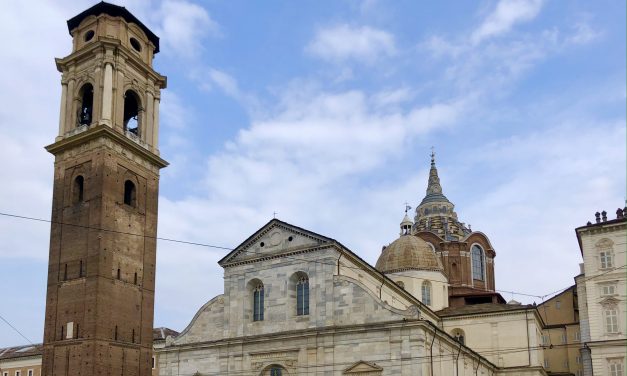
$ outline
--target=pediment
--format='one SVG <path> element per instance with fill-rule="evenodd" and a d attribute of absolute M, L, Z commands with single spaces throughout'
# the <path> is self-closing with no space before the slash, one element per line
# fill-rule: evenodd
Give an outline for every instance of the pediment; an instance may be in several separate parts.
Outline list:
<path fill-rule="evenodd" d="M 605 307 L 609 307 L 619 305 L 617 304 L 621 301 L 613 297 L 608 297 L 600 301 L 600 304 Z"/>
<path fill-rule="evenodd" d="M 329 238 L 279 220 L 273 219 L 257 231 L 226 256 L 218 262 L 222 267 L 235 263 L 275 256 L 286 253 L 317 247 L 335 242 L 333 239 Z"/>
<path fill-rule="evenodd" d="M 353 375 L 380 375 L 383 369 L 374 363 L 362 361 L 360 361 L 347 368 L 342 374 Z"/>

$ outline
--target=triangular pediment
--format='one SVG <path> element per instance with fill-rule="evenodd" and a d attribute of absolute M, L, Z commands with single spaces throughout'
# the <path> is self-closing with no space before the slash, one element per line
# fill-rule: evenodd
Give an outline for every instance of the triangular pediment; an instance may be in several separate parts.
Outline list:
<path fill-rule="evenodd" d="M 276 256 L 283 254 L 301 250 L 305 250 L 318 247 L 322 245 L 334 243 L 333 239 L 329 238 L 279 220 L 273 219 L 257 231 L 226 256 L 218 262 L 222 267 L 235 263 Z"/>
<path fill-rule="evenodd" d="M 619 305 L 617 304 L 621 301 L 613 297 L 607 297 L 600 301 L 600 304 L 605 307 L 609 307 Z"/>
<path fill-rule="evenodd" d="M 363 375 L 371 375 L 369 374 L 376 375 L 381 374 L 383 369 L 374 363 L 367 362 L 363 361 L 359 361 L 348 368 L 342 373 L 352 375 L 358 374 Z"/>

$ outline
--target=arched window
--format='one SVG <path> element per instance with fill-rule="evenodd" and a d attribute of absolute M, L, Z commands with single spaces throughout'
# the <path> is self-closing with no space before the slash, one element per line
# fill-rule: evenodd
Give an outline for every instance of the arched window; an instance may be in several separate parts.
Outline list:
<path fill-rule="evenodd" d="M 129 132 L 139 137 L 139 110 L 140 108 L 139 103 L 139 99 L 136 93 L 131 90 L 127 90 L 124 96 L 124 119 L 123 117 L 124 130 Z"/>
<path fill-rule="evenodd" d="M 452 335 L 456 341 L 462 344 L 465 344 L 465 336 L 463 330 L 459 329 L 455 329 L 452 331 Z"/>
<path fill-rule="evenodd" d="M 309 315 L 309 280 L 307 276 L 301 276 L 296 284 L 297 300 L 297 305 L 296 303 L 297 311 L 297 315 Z"/>
<path fill-rule="evenodd" d="M 126 180 L 124 186 L 124 204 L 134 207 L 136 206 L 136 189 L 135 185 L 132 181 L 128 180 Z"/>
<path fill-rule="evenodd" d="M 272 365 L 268 367 L 266 371 L 261 374 L 271 376 L 285 376 L 288 374 L 284 372 L 284 368 L 279 365 Z"/>
<path fill-rule="evenodd" d="M 74 179 L 73 194 L 73 202 L 75 203 L 82 202 L 84 199 L 84 180 L 83 176 L 79 175 Z"/>
<path fill-rule="evenodd" d="M 471 254 L 472 262 L 472 276 L 474 280 L 479 280 L 484 281 L 484 254 L 483 250 L 480 246 L 476 244 L 472 246 Z"/>
<path fill-rule="evenodd" d="M 423 281 L 421 288 L 422 296 L 422 302 L 430 307 L 431 303 L 431 283 L 428 281 Z"/>
<path fill-rule="evenodd" d="M 262 283 L 258 283 L 253 290 L 253 321 L 264 321 L 264 287 Z"/>
<path fill-rule="evenodd" d="M 91 124 L 92 120 L 93 106 L 93 86 L 88 83 L 81 87 L 79 94 L 81 102 L 78 117 L 78 126 L 87 125 Z"/>

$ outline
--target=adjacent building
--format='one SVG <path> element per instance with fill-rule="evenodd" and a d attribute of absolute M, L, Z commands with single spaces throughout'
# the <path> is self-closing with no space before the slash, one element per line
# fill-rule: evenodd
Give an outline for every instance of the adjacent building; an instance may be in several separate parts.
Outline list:
<path fill-rule="evenodd" d="M 580 337 L 579 311 L 577 290 L 576 286 L 572 286 L 538 306 L 538 311 L 545 323 L 542 339 L 542 343 L 544 347 L 544 365 L 550 375 L 574 375 L 579 376 L 583 375 L 583 368 L 580 350 L 581 345 Z"/>
<path fill-rule="evenodd" d="M 42 376 L 41 372 L 43 348 L 43 344 L 36 344 L 34 345 L 28 345 L 5 348 L 0 348 L 0 376 Z M 177 336 L 179 333 L 169 328 L 162 327 L 153 329 L 153 345 L 155 349 L 164 347 L 166 336 Z M 155 376 L 159 374 L 158 363 L 158 354 L 153 351 L 152 362 L 152 375 Z"/>
<path fill-rule="evenodd" d="M 576 233 L 583 261 L 581 265 L 581 274 L 575 278 L 578 295 L 582 343 L 581 354 L 585 376 L 624 376 L 626 370 L 627 334 L 627 290 L 626 258 L 627 240 L 627 208 L 618 208 L 615 219 L 608 219 L 606 211 L 596 213 L 594 223 L 590 222 L 576 229 Z"/>

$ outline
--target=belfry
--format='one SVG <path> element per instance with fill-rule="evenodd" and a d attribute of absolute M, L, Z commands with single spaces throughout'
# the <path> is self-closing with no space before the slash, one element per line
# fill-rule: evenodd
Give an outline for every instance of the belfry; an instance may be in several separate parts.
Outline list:
<path fill-rule="evenodd" d="M 159 38 L 123 7 L 101 2 L 67 21 L 72 41 L 72 54 L 55 61 L 61 77 L 62 90 L 58 137 L 46 149 L 55 156 L 52 216 L 44 334 L 43 375 L 151 375 L 155 275 L 158 189 L 160 169 L 168 165 L 160 156 L 158 146 L 160 90 L 166 88 L 166 78 L 152 69 L 153 56 L 159 51 Z"/>

